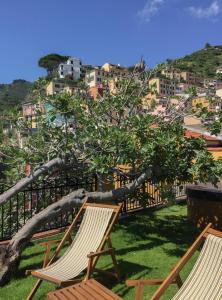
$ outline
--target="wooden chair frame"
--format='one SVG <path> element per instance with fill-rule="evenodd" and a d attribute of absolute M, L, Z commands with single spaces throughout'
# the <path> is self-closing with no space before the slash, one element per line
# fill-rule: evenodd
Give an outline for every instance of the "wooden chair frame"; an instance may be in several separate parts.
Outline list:
<path fill-rule="evenodd" d="M 77 224 L 82 214 L 83 214 L 87 207 L 91 207 L 112 208 L 114 211 L 112 217 L 102 240 L 96 252 L 92 252 L 88 254 L 88 266 L 86 270 L 86 274 L 84 277 L 66 281 L 61 281 L 55 278 L 44 275 L 37 272 L 33 270 L 27 270 L 26 273 L 28 275 L 32 275 L 38 279 L 35 285 L 26 299 L 31 300 L 37 291 L 43 280 L 48 281 L 62 287 L 68 286 L 81 281 L 90 279 L 93 271 L 100 272 L 107 275 L 114 276 L 118 280 L 120 280 L 120 276 L 115 255 L 115 250 L 112 246 L 110 235 L 114 225 L 118 218 L 122 208 L 122 204 L 118 205 L 113 205 L 93 203 L 89 203 L 86 199 L 82 206 L 75 217 L 71 224 L 65 233 L 61 241 L 55 240 L 50 241 L 41 243 L 40 245 L 45 246 L 46 250 L 43 262 L 43 267 L 49 266 L 51 264 L 57 259 L 60 252 L 62 248 L 67 241 L 71 244 L 72 242 L 71 233 L 74 228 Z M 97 269 L 95 268 L 99 258 L 106 253 L 110 254 L 115 271 L 113 272 Z M 52 245 L 57 243 L 60 242 L 50 260 L 49 257 Z M 104 247 L 107 245 L 107 248 Z"/>
<path fill-rule="evenodd" d="M 149 285 L 160 285 L 160 286 L 156 291 L 152 297 L 151 296 L 150 300 L 159 300 L 165 291 L 169 286 L 171 284 L 176 284 L 179 288 L 181 287 L 183 283 L 179 274 L 182 269 L 193 255 L 195 252 L 201 245 L 205 239 L 209 234 L 222 238 L 222 232 L 221 232 L 210 227 L 213 225 L 210 222 L 207 226 L 198 237 L 192 245 L 187 251 L 181 259 L 172 270 L 166 279 L 143 280 L 127 280 L 126 283 L 128 286 L 132 286 L 136 287 L 136 293 L 135 300 L 141 300 L 143 294 L 144 286 Z"/>

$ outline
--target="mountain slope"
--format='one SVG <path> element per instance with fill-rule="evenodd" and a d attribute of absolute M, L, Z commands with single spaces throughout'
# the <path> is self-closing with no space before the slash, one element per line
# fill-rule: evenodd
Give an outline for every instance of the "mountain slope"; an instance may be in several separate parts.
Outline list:
<path fill-rule="evenodd" d="M 29 100 L 28 98 L 31 92 L 33 83 L 20 79 L 16 80 L 15 80 L 10 84 L 0 84 L 0 110 L 6 109 L 15 105 L 17 105 L 21 104 L 21 103 Z"/>
<path fill-rule="evenodd" d="M 184 71 L 188 71 L 198 73 L 206 77 L 211 77 L 215 76 L 215 72 L 218 66 L 222 65 L 222 45 L 218 46 L 214 46 L 206 45 L 206 47 L 205 48 L 195 52 L 180 59 L 174 60 L 169 63 L 172 64 L 172 65 Z"/>

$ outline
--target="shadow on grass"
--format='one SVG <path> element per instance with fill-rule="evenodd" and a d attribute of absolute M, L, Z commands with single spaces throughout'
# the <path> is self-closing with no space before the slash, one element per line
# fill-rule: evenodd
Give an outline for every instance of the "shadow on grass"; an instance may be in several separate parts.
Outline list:
<path fill-rule="evenodd" d="M 121 275 L 121 285 L 118 285 L 118 286 L 115 291 L 118 294 L 122 297 L 127 294 L 130 288 L 126 286 L 125 281 L 127 279 L 132 278 L 133 275 L 135 280 L 136 279 L 140 279 L 145 277 L 149 277 L 149 274 L 152 270 L 152 268 L 139 264 L 130 262 L 125 260 L 119 260 L 118 263 L 119 270 Z M 113 289 L 117 284 L 117 281 L 108 277 L 98 277 L 96 279 L 109 289 Z M 106 269 L 110 271 L 113 269 L 109 268 L 111 269 Z M 135 274 L 139 274 L 135 276 Z"/>
<path fill-rule="evenodd" d="M 125 295 L 129 292 L 129 288 L 124 283 L 125 279 L 132 279 L 149 278 L 153 270 L 161 267 L 159 265 L 150 267 L 153 264 L 148 262 L 149 266 L 143 265 L 144 261 L 144 254 L 139 252 L 144 251 L 148 253 L 148 251 L 159 247 L 163 251 L 170 257 L 181 257 L 183 254 L 196 238 L 199 231 L 189 224 L 185 215 L 185 208 L 182 204 L 177 206 L 165 208 L 160 210 L 154 210 L 148 209 L 137 213 L 129 217 L 120 220 L 113 231 L 111 238 L 115 245 L 117 258 L 121 274 L 123 274 L 121 284 L 117 285 L 116 281 L 109 278 L 102 278 L 98 277 L 104 285 L 111 289 L 115 287 L 115 292 L 123 297 Z M 26 266 L 22 266 L 15 275 L 16 279 L 25 278 L 25 269 L 37 269 L 42 267 L 42 261 L 44 254 L 44 248 L 37 248 L 36 243 L 26 250 L 22 256 L 22 260 L 27 260 Z M 129 253 L 135 252 L 136 256 L 135 258 L 136 262 L 132 262 L 127 259 Z M 110 268 L 110 265 L 105 262 L 102 268 L 105 269 Z M 157 249 L 157 255 L 160 250 Z M 56 246 L 52 248 L 55 250 Z"/>
<path fill-rule="evenodd" d="M 134 216 L 121 220 L 118 225 L 118 229 L 125 232 L 124 238 L 127 243 L 132 244 L 132 241 L 140 242 L 141 241 L 147 241 L 143 244 L 138 244 L 138 246 L 127 247 L 127 250 L 121 249 L 117 250 L 117 253 L 124 255 L 129 251 L 144 250 L 154 248 L 159 246 L 163 246 L 164 251 L 171 256 L 175 256 L 180 257 L 187 249 L 193 242 L 198 234 L 198 230 L 191 225 L 187 220 L 187 218 L 179 214 L 177 215 L 175 211 L 170 212 L 170 208 L 166 208 L 166 213 L 169 209 L 169 215 L 160 213 L 161 211 L 147 209 L 138 213 Z M 164 245 L 168 243 L 172 243 L 177 245 L 176 249 L 165 249 Z M 184 205 L 178 205 L 178 209 L 181 206 L 183 207 Z"/>

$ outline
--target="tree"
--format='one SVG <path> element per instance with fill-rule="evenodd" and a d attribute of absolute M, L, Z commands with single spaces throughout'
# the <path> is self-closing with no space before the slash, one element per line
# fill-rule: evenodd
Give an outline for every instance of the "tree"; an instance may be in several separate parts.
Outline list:
<path fill-rule="evenodd" d="M 42 57 L 39 59 L 38 64 L 39 66 L 46 69 L 47 71 L 48 76 L 52 75 L 53 71 L 57 68 L 60 63 L 65 62 L 68 58 L 68 56 L 64 56 L 57 54 L 53 53 Z"/>
<path fill-rule="evenodd" d="M 186 91 L 186 93 L 195 97 L 197 96 L 197 90 L 196 86 L 192 86 L 188 87 L 188 89 Z"/>
<path fill-rule="evenodd" d="M 210 48 L 211 47 L 210 43 L 207 42 L 205 45 L 205 49 Z"/>
<path fill-rule="evenodd" d="M 52 106 L 47 115 L 38 115 L 38 131 L 31 136 L 26 136 L 25 146 L 21 149 L 14 144 L 6 147 L 2 146 L 2 152 L 6 154 L 7 165 L 11 165 L 11 169 L 24 165 L 28 162 L 32 168 L 32 172 L 27 178 L 23 178 L 10 189 L 0 196 L 0 204 L 8 202 L 10 198 L 40 176 L 59 169 L 67 163 L 85 174 L 92 173 L 96 174 L 99 182 L 102 187 L 104 178 L 112 180 L 115 174 L 123 174 L 121 166 L 126 165 L 130 168 L 130 172 L 123 175 L 132 181 L 129 185 L 109 191 L 89 192 L 83 189 L 76 190 L 40 212 L 27 222 L 23 227 L 12 239 L 7 247 L 3 249 L 1 257 L 3 264 L 1 273 L 0 284 L 5 283 L 17 268 L 21 253 L 24 248 L 30 240 L 34 232 L 47 222 L 81 202 L 87 197 L 95 201 L 106 202 L 124 198 L 136 191 L 144 181 L 163 182 L 162 192 L 165 193 L 167 199 L 172 200 L 174 182 L 204 182 L 209 181 L 215 184 L 219 181 L 222 171 L 220 161 L 215 161 L 212 156 L 207 150 L 205 143 L 202 139 L 186 138 L 184 134 L 183 121 L 184 116 L 191 113 L 187 104 L 188 99 L 181 99 L 178 105 L 169 103 L 164 114 L 153 115 L 155 104 L 144 111 L 143 106 L 145 97 L 149 90 L 147 82 L 152 75 L 152 72 L 142 72 L 118 81 L 118 89 L 112 92 L 106 91 L 102 97 L 94 101 L 88 96 L 88 91 L 83 87 L 78 89 L 74 95 L 62 93 L 43 99 L 39 98 L 43 103 Z M 20 122 L 19 127 L 21 135 L 27 135 L 27 126 L 26 122 Z M 63 121 L 57 123 L 58 118 Z M 201 115 L 201 111 L 195 112 Z M 149 199 L 148 193 L 145 199 Z"/>
<path fill-rule="evenodd" d="M 222 73 L 217 73 L 216 76 L 217 80 L 222 81 Z"/>

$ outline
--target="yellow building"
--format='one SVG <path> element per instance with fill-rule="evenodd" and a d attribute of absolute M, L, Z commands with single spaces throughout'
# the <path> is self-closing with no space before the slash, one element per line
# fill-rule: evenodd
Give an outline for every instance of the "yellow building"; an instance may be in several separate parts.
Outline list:
<path fill-rule="evenodd" d="M 198 96 L 200 97 L 195 97 L 192 101 L 192 107 L 194 108 L 201 105 L 203 107 L 209 108 L 209 100 L 205 97 L 207 96 Z"/>
<path fill-rule="evenodd" d="M 199 75 L 195 73 L 184 71 L 182 72 L 181 73 L 181 77 L 183 81 L 190 85 L 198 85 L 196 86 L 203 84 L 203 78 Z"/>
<path fill-rule="evenodd" d="M 194 116 L 185 116 L 184 119 L 184 125 L 200 125 L 202 124 L 201 119 L 198 118 Z"/>
<path fill-rule="evenodd" d="M 175 81 L 165 78 L 159 77 L 157 77 L 150 80 L 149 81 L 149 87 L 155 90 L 157 94 L 161 96 L 165 96 L 167 97 L 175 95 L 176 88 L 176 84 Z"/>
<path fill-rule="evenodd" d="M 85 76 L 85 81 L 86 83 L 90 88 L 102 85 L 103 84 L 107 81 L 108 73 L 106 71 L 102 70 L 99 68 L 94 68 L 94 69 L 87 72 Z"/>
<path fill-rule="evenodd" d="M 121 76 L 127 76 L 129 73 L 128 69 L 119 65 L 117 65 L 109 63 L 105 63 L 101 68 L 103 70 L 108 73 L 110 74 L 108 75 L 112 77 L 118 76 L 116 77 Z"/>
<path fill-rule="evenodd" d="M 180 70 L 173 67 L 167 67 L 161 71 L 161 74 L 168 78 L 172 80 L 176 80 L 180 82 L 181 80 L 181 72 Z"/>
<path fill-rule="evenodd" d="M 111 94 L 116 94 L 117 92 L 118 86 L 118 82 L 119 78 L 117 77 L 113 78 L 110 78 L 108 81 L 108 87 Z"/>
<path fill-rule="evenodd" d="M 214 97 L 213 101 L 210 101 L 207 96 L 198 96 L 200 97 L 195 97 L 192 101 L 192 107 L 194 108 L 200 105 L 203 107 L 209 108 L 207 109 L 210 111 L 218 111 L 222 106 L 222 102 L 220 98 L 218 97 Z"/>
<path fill-rule="evenodd" d="M 62 82 L 58 80 L 53 80 L 47 85 L 46 90 L 46 95 L 48 96 L 56 94 L 62 92 L 67 92 L 71 94 L 73 94 L 78 88 L 73 84 L 69 84 L 65 82 Z"/>
<path fill-rule="evenodd" d="M 161 71 L 161 75 L 162 74 L 166 77 L 172 80 L 175 80 L 179 82 L 184 82 L 190 85 L 199 85 L 203 84 L 204 79 L 199 75 L 195 73 L 184 71 L 182 71 L 176 68 L 172 67 L 167 67 Z"/>

